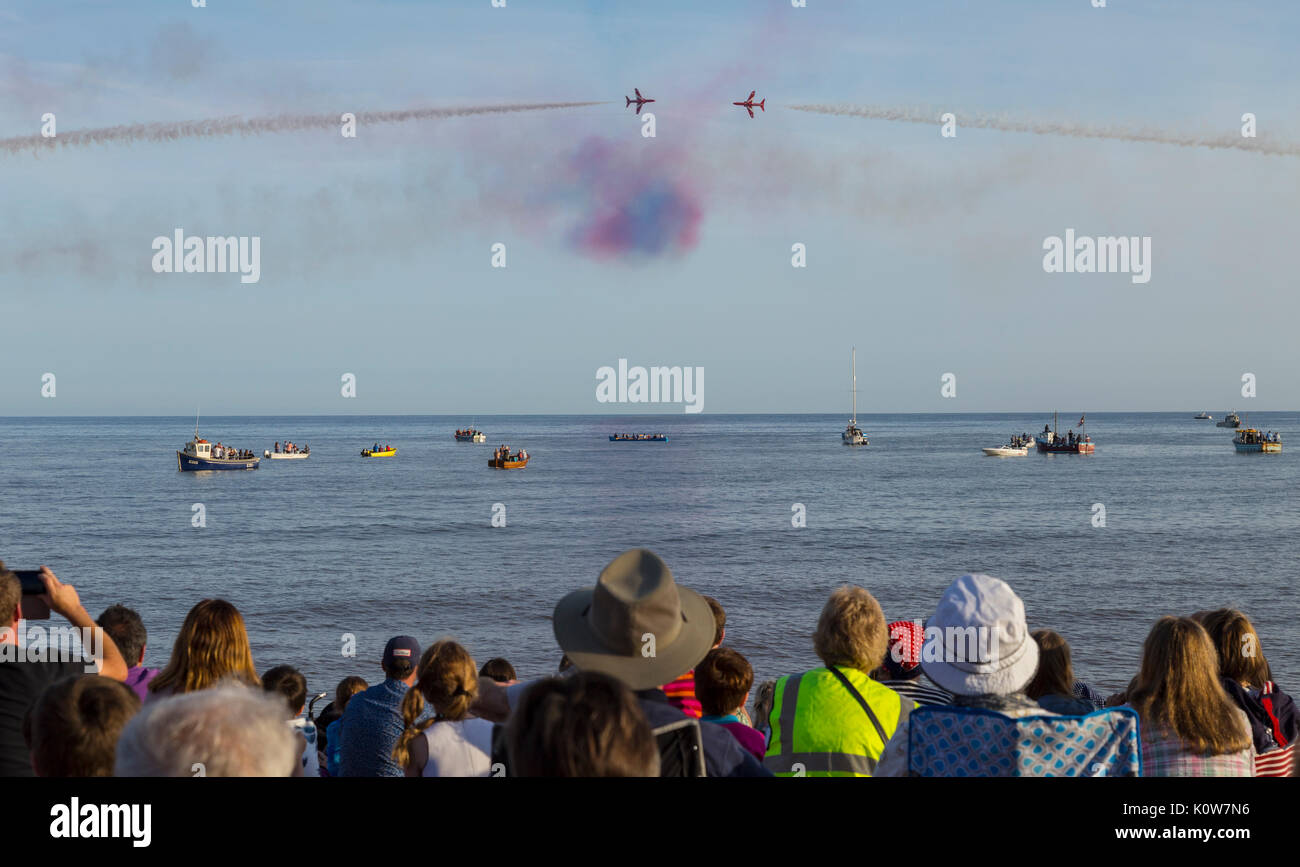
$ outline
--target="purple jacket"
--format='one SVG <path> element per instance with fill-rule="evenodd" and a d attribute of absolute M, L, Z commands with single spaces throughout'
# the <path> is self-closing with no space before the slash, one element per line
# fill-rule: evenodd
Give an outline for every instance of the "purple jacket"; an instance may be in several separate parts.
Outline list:
<path fill-rule="evenodd" d="M 141 666 L 136 666 L 129 669 L 124 683 L 135 692 L 142 702 L 146 699 L 148 685 L 159 672 L 159 669 L 152 669 Z"/>

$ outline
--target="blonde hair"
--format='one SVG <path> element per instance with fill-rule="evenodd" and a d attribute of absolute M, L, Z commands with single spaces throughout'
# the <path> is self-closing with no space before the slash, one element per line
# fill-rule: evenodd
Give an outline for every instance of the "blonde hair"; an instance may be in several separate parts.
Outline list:
<path fill-rule="evenodd" d="M 149 684 L 150 692 L 170 691 L 174 694 L 183 694 L 207 689 L 230 677 L 249 686 L 260 686 L 260 680 L 255 669 L 245 624 L 241 614 L 232 603 L 218 599 L 203 599 L 189 611 L 176 638 L 169 661 L 165 667 Z"/>
<path fill-rule="evenodd" d="M 816 653 L 827 666 L 843 665 L 868 673 L 878 666 L 888 647 L 888 632 L 884 614 L 877 600 L 867 591 L 860 587 L 846 585 L 832 592 L 821 613 L 813 640 Z"/>
<path fill-rule="evenodd" d="M 1193 617 L 1204 626 L 1216 648 L 1220 675 L 1243 685 L 1259 689 L 1266 682 L 1272 679 L 1269 665 L 1262 651 L 1258 634 L 1247 616 L 1239 610 L 1225 608 L 1203 613 Z"/>
<path fill-rule="evenodd" d="M 1128 702 L 1138 713 L 1143 725 L 1172 732 L 1194 752 L 1212 756 L 1244 750 L 1252 743 L 1250 730 L 1242 723 L 1240 711 L 1219 683 L 1217 654 L 1206 630 L 1194 619 L 1166 616 L 1156 622 L 1144 643 L 1141 669 L 1129 691 Z"/>
<path fill-rule="evenodd" d="M 463 646 L 453 640 L 445 639 L 436 642 L 423 652 L 416 669 L 417 681 L 405 694 L 401 705 L 405 728 L 392 752 L 393 761 L 404 767 L 409 759 L 411 743 L 436 721 L 463 721 L 478 694 L 478 677 L 474 660 Z M 424 710 L 426 701 L 434 707 L 435 715 L 422 721 L 418 721 Z"/>

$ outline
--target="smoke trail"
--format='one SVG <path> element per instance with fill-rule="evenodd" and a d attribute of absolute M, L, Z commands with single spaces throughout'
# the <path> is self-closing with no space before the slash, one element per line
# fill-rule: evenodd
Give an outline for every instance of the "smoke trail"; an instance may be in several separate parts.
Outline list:
<path fill-rule="evenodd" d="M 1136 128 L 1117 125 L 1098 126 L 1061 122 L 1022 120 L 987 114 L 960 114 L 953 112 L 959 127 L 1092 139 L 1104 139 L 1218 149 L 1235 149 L 1273 155 L 1300 156 L 1300 143 L 1272 140 L 1268 138 L 1247 138 L 1230 134 L 1211 136 L 1148 128 Z M 913 107 L 895 107 L 871 105 L 847 105 L 806 104 L 789 106 L 794 110 L 822 114 L 922 124 L 939 124 L 942 111 Z"/>
<path fill-rule="evenodd" d="M 61 146 L 65 148 L 102 144 L 176 141 L 182 139 L 223 137 L 238 134 L 243 136 L 312 130 L 337 130 L 341 127 L 340 114 L 285 115 L 245 118 L 239 116 L 189 121 L 134 124 L 72 131 L 49 138 L 37 135 L 0 139 L 0 153 L 12 154 L 30 150 L 35 153 Z M 358 126 L 488 114 L 550 110 L 594 105 L 600 102 L 559 102 L 552 103 L 470 106 L 355 113 Z"/>

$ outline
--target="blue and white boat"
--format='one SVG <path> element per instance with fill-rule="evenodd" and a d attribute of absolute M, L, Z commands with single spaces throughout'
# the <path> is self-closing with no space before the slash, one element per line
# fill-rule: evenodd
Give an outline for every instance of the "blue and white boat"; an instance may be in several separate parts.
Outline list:
<path fill-rule="evenodd" d="M 213 445 L 208 441 L 197 436 L 197 429 L 195 437 L 185 445 L 184 449 L 176 451 L 179 471 L 250 470 L 257 470 L 260 460 L 257 456 L 242 457 L 214 456 Z"/>

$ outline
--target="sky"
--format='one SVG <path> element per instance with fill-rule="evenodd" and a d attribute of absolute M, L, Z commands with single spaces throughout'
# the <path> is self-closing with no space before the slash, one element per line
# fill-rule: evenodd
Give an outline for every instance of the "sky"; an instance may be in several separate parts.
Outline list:
<path fill-rule="evenodd" d="M 1280 2 L 1029 0 L 894 3 L 768 0 L 624 2 L 363 2 L 228 0 L 145 2 L 6 0 L 0 7 L 0 139 L 37 135 L 50 112 L 57 132 L 210 118 L 327 115 L 465 106 L 595 102 L 581 107 L 365 124 L 349 139 L 334 128 L 0 151 L 0 415 L 135 415 L 355 413 L 580 413 L 678 411 L 676 406 L 597 403 L 597 369 L 618 364 L 705 368 L 704 412 L 848 412 L 850 350 L 857 347 L 858 412 L 1276 410 L 1300 408 L 1295 249 L 1300 156 L 957 127 L 955 138 L 940 135 L 939 114 L 1236 137 L 1246 112 L 1256 116 L 1261 138 L 1300 144 L 1300 91 L 1293 42 L 1300 6 Z M 154 238 L 184 234 L 260 238 L 260 280 L 248 284 L 232 273 L 154 273 Z M 1136 284 L 1127 273 L 1045 273 L 1043 241 L 1066 234 L 1151 238 L 1151 280 Z M 934 113 L 932 125 L 793 111 L 802 104 L 871 105 Z M 636 87 L 653 98 L 654 137 L 623 99 Z M 767 102 L 755 119 L 730 104 L 754 90 Z M 806 249 L 806 267 L 792 267 L 794 244 Z M 344 374 L 355 376 L 355 396 L 344 397 Z M 1241 394 L 1247 372 L 1257 394 Z"/>

